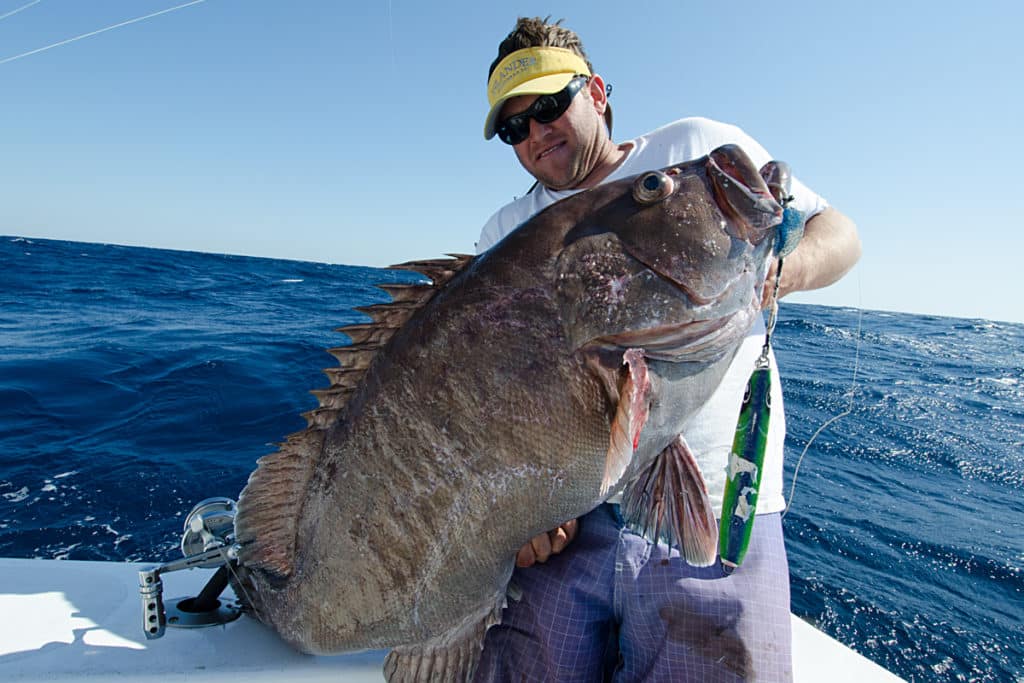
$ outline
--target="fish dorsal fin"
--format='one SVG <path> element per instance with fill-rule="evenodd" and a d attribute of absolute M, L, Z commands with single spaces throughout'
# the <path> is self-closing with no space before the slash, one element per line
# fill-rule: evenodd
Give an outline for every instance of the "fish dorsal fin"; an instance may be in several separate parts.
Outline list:
<path fill-rule="evenodd" d="M 473 260 L 474 256 L 466 254 L 446 254 L 452 258 L 415 261 L 407 262 L 390 266 L 391 269 L 406 270 L 420 273 L 431 279 L 434 287 L 441 287 Z"/>
<path fill-rule="evenodd" d="M 360 383 L 381 349 L 386 346 L 395 333 L 443 287 L 475 257 L 464 254 L 448 254 L 452 258 L 414 261 L 393 265 L 389 269 L 406 270 L 420 273 L 431 279 L 430 284 L 416 283 L 379 284 L 375 285 L 392 296 L 390 302 L 359 307 L 355 309 L 371 317 L 372 322 L 350 325 L 337 329 L 351 338 L 350 345 L 327 349 L 338 360 L 341 367 L 324 369 L 332 385 L 326 389 L 313 391 L 321 407 L 304 415 L 311 426 L 322 426 L 338 418 L 355 389 Z"/>
<path fill-rule="evenodd" d="M 326 435 L 344 417 L 350 398 L 360 386 L 379 352 L 411 317 L 463 268 L 472 260 L 472 256 L 455 255 L 450 259 L 419 261 L 396 265 L 392 268 L 421 272 L 432 280 L 432 284 L 386 284 L 378 286 L 392 297 L 392 302 L 357 308 L 372 318 L 372 323 L 350 325 L 339 330 L 350 337 L 351 345 L 329 349 L 342 366 L 324 370 L 331 383 L 329 387 L 312 391 L 319 401 L 319 407 L 303 414 L 308 423 L 306 429 L 290 436 L 277 452 L 260 459 L 239 499 L 235 530 L 236 540 L 242 547 L 239 557 L 247 567 L 260 569 L 282 578 L 288 577 L 294 569 L 296 535 L 301 506 L 323 448 Z"/>

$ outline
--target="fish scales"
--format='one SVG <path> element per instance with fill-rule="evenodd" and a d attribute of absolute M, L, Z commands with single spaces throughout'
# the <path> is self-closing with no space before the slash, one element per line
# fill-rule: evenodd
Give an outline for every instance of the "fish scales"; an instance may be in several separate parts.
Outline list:
<path fill-rule="evenodd" d="M 368 648 L 394 648 L 385 670 L 389 679 L 462 680 L 471 675 L 487 627 L 498 620 L 517 549 L 532 536 L 585 513 L 635 479 L 680 437 L 681 424 L 709 398 L 756 314 L 774 226 L 782 215 L 746 155 L 731 147 L 654 175 L 607 184 L 554 204 L 453 274 L 383 343 L 335 421 L 322 429 L 314 425 L 260 464 L 240 498 L 235 527 L 242 546 L 239 571 L 256 615 L 302 652 L 335 653 Z M 611 438 L 626 423 L 638 430 L 631 442 Z M 654 185 L 662 197 L 644 194 Z M 606 472 L 621 472 L 614 482 Z"/>

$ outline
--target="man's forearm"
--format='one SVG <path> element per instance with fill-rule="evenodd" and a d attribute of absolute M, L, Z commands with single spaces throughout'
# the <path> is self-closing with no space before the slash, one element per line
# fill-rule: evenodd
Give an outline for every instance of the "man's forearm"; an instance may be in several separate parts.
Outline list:
<path fill-rule="evenodd" d="M 829 207 L 806 222 L 803 236 L 794 251 L 785 258 L 779 290 L 780 297 L 798 291 L 806 291 L 825 287 L 837 281 L 853 267 L 861 256 L 861 245 L 856 226 L 850 219 L 836 209 Z"/>

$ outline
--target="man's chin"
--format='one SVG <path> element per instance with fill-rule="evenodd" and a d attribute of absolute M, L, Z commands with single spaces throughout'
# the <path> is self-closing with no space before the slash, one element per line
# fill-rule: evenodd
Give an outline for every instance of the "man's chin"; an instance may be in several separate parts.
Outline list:
<path fill-rule="evenodd" d="M 546 172 L 541 169 L 534 169 L 531 173 L 541 184 L 550 189 L 558 191 L 574 189 L 578 186 L 579 180 L 575 175 L 568 171 L 560 173 L 554 172 Z"/>

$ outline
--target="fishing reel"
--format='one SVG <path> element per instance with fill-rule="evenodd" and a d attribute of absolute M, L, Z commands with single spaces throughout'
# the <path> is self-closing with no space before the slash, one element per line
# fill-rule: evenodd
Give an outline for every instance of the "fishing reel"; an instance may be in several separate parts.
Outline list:
<path fill-rule="evenodd" d="M 201 628 L 229 623 L 240 616 L 242 610 L 238 601 L 222 601 L 218 598 L 228 584 L 229 573 L 237 559 L 238 548 L 233 538 L 236 501 L 225 497 L 213 497 L 197 503 L 185 519 L 181 548 L 184 558 L 139 571 L 139 590 L 142 607 L 142 626 L 148 640 L 162 637 L 166 627 L 179 628 Z M 164 606 L 162 574 L 192 568 L 218 568 L 198 595 L 174 598 Z"/>

